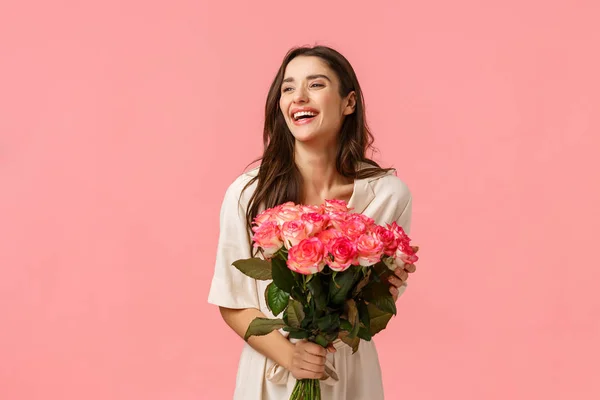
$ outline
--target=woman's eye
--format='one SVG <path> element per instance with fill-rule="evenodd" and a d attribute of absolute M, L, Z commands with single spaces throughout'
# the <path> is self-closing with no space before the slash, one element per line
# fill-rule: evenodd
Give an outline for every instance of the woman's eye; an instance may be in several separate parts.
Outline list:
<path fill-rule="evenodd" d="M 314 83 L 310 86 L 313 87 L 324 87 L 324 85 L 320 83 Z"/>
<path fill-rule="evenodd" d="M 293 89 L 290 87 L 285 87 L 287 88 L 283 88 L 282 91 L 283 92 L 287 92 Z"/>

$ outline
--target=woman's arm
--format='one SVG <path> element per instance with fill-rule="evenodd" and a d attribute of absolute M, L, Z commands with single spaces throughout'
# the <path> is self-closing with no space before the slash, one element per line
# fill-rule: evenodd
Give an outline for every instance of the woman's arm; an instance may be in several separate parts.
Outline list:
<path fill-rule="evenodd" d="M 220 214 L 220 229 L 214 273 L 209 293 L 209 302 L 218 306 L 224 320 L 239 336 L 243 338 L 252 320 L 257 317 L 267 318 L 260 309 L 259 295 L 255 280 L 243 274 L 232 265 L 236 260 L 252 258 L 248 243 L 248 229 L 245 218 L 247 199 L 242 197 L 242 190 L 247 180 L 245 176 L 241 176 L 229 186 L 224 197 Z M 249 337 L 248 344 L 257 351 L 289 371 L 297 379 L 319 378 L 323 377 L 326 351 L 319 345 L 305 341 L 300 341 L 293 344 L 277 330 L 267 335 Z"/>
<path fill-rule="evenodd" d="M 324 348 L 317 344 L 305 341 L 301 341 L 293 344 L 277 330 L 263 336 L 251 336 L 248 340 L 248 344 L 260 353 L 272 360 L 286 369 L 297 379 L 322 379 L 325 375 L 325 357 L 327 352 Z M 257 309 L 252 308 L 240 309 L 235 309 L 220 307 L 220 311 L 222 316 L 225 321 L 239 336 L 243 338 L 248 327 L 252 320 L 257 317 L 267 318 L 264 314 Z M 329 351 L 336 351 L 332 347 Z"/>
<path fill-rule="evenodd" d="M 251 336 L 248 340 L 248 344 L 260 353 L 264 355 L 283 367 L 289 370 L 294 349 L 294 345 L 277 330 L 263 336 Z M 225 321 L 239 336 L 243 338 L 249 325 L 253 319 L 257 317 L 264 318 L 269 318 L 258 309 L 251 308 L 241 309 L 235 309 L 219 307 L 222 316 Z"/>

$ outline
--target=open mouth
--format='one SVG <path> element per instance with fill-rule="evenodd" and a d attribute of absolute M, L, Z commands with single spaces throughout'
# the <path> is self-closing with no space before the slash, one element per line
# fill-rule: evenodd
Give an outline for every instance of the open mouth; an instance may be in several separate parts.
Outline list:
<path fill-rule="evenodd" d="M 299 124 L 303 124 L 311 122 L 318 114 L 318 112 L 312 111 L 299 111 L 294 113 L 293 112 L 292 118 L 293 122 L 298 125 Z"/>

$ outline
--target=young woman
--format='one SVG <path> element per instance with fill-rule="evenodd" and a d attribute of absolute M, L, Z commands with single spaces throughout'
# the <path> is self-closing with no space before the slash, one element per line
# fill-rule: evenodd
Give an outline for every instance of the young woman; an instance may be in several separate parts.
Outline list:
<path fill-rule="evenodd" d="M 297 203 L 319 205 L 327 199 L 345 200 L 354 212 L 366 214 L 380 224 L 396 222 L 409 233 L 411 214 L 411 195 L 407 187 L 395 174 L 395 170 L 382 168 L 365 156 L 374 140 L 366 124 L 363 96 L 355 74 L 349 62 L 335 50 L 322 46 L 291 49 L 285 57 L 271 86 L 266 103 L 264 134 L 264 153 L 259 167 L 241 175 L 230 185 L 225 194 L 220 215 L 220 230 L 215 269 L 208 301 L 219 306 L 223 319 L 241 338 L 254 317 L 276 318 L 268 309 L 263 295 L 268 282 L 253 280 L 240 272 L 231 264 L 236 260 L 253 256 L 249 243 L 253 218 L 261 211 L 289 201 Z M 297 379 L 312 378 L 322 379 L 322 399 L 369 400 L 383 399 L 382 377 L 374 341 L 361 341 L 358 352 L 354 354 L 348 346 L 338 340 L 326 350 L 315 343 L 288 340 L 282 330 L 263 336 L 252 336 L 244 346 L 239 364 L 234 400 L 288 399 Z M 416 269 L 413 264 L 397 270 L 390 280 L 390 290 L 395 299 L 404 291 L 408 274 Z"/>

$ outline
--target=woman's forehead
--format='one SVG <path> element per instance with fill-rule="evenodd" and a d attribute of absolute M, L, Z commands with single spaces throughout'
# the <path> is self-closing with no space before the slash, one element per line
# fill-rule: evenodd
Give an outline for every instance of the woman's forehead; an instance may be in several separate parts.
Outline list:
<path fill-rule="evenodd" d="M 335 78 L 331 70 L 325 62 L 321 58 L 313 56 L 298 56 L 289 62 L 285 69 L 284 78 L 302 79 L 308 76 L 315 75 L 327 75 L 331 80 Z"/>

